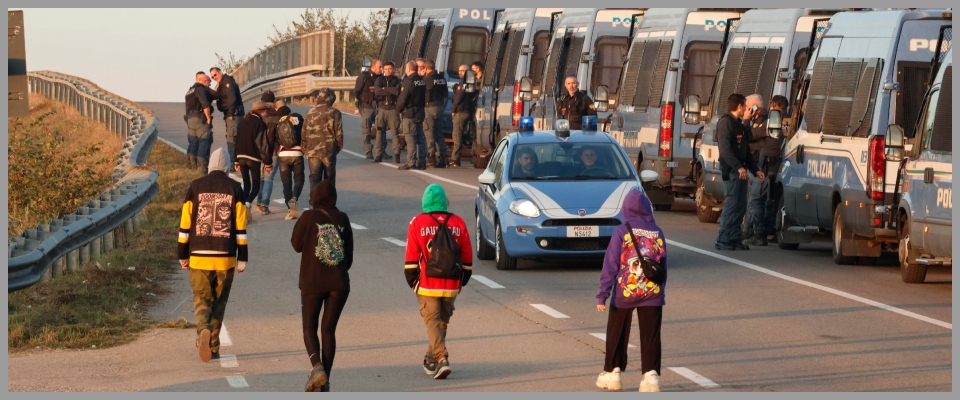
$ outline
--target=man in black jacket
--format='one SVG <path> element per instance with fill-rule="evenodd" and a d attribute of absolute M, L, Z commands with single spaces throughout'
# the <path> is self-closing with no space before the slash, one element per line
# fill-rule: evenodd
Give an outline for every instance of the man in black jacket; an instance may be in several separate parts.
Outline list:
<path fill-rule="evenodd" d="M 757 161 L 758 167 L 765 175 L 765 179 L 755 179 L 751 184 L 749 192 L 748 213 L 748 224 L 752 225 L 753 238 L 744 240 L 744 244 L 763 246 L 767 245 L 767 236 L 772 235 L 776 238 L 774 230 L 775 220 L 779 203 L 779 193 L 773 188 L 782 160 L 782 145 L 785 139 L 782 134 L 775 138 L 769 135 L 767 128 L 768 111 L 763 110 L 762 115 L 754 118 L 751 125 L 752 142 L 751 149 L 757 144 Z M 787 98 L 781 95 L 775 95 L 771 100 L 769 110 L 785 113 L 788 102 Z"/>
<path fill-rule="evenodd" d="M 375 157 L 373 162 L 378 163 L 387 156 L 385 151 L 386 131 L 388 127 L 391 133 L 394 158 L 394 163 L 400 163 L 400 140 L 399 131 L 400 119 L 396 107 L 401 85 L 400 79 L 394 75 L 394 64 L 391 60 L 383 64 L 383 75 L 376 78 L 374 86 L 374 97 L 377 103 L 376 132 L 374 155 Z"/>
<path fill-rule="evenodd" d="M 234 153 L 234 140 L 236 136 L 239 123 L 244 115 L 244 107 L 239 87 L 233 77 L 223 73 L 221 69 L 213 66 L 210 70 L 211 77 L 218 83 L 217 90 L 217 107 L 224 115 L 228 151 L 232 157 Z"/>
<path fill-rule="evenodd" d="M 402 124 L 407 144 L 408 158 L 407 163 L 398 168 L 402 170 L 416 169 L 425 170 L 426 149 L 422 124 L 425 116 L 425 83 L 423 79 L 418 73 L 418 66 L 415 61 L 411 61 L 406 64 L 406 77 L 402 80 L 400 96 L 397 101 L 397 109 L 402 117 Z"/>
<path fill-rule="evenodd" d="M 571 130 L 578 130 L 582 129 L 582 117 L 589 115 L 595 116 L 596 114 L 594 103 L 587 93 L 578 89 L 579 82 L 574 74 L 566 76 L 564 84 L 566 90 L 557 100 L 557 119 L 568 119 Z"/>
<path fill-rule="evenodd" d="M 476 92 L 469 93 L 464 90 L 463 80 L 468 69 L 468 65 L 460 65 L 458 71 L 461 82 L 454 87 L 454 96 L 452 102 L 452 115 L 453 129 L 452 133 L 453 147 L 449 165 L 451 167 L 459 167 L 462 150 L 462 138 L 467 128 L 467 124 L 473 116 Z"/>
<path fill-rule="evenodd" d="M 354 90 L 354 98 L 356 99 L 361 125 L 361 143 L 367 159 L 375 159 L 372 153 L 373 149 L 374 139 L 371 129 L 375 121 L 375 117 L 374 86 L 376 78 L 381 74 L 381 61 L 376 59 L 371 62 L 370 71 L 364 71 L 357 77 Z"/>
<path fill-rule="evenodd" d="M 733 93 L 727 100 L 728 112 L 718 120 L 716 130 L 720 163 L 725 196 L 716 245 L 717 250 L 748 250 L 749 247 L 741 243 L 742 237 L 741 223 L 746 211 L 748 170 L 762 180 L 766 176 L 758 168 L 749 150 L 750 132 L 748 128 L 743 125 L 740 118 L 749 119 L 753 116 L 753 111 L 746 109 L 744 95 Z"/>
<path fill-rule="evenodd" d="M 427 167 L 446 168 L 446 143 L 443 135 L 439 130 L 439 126 L 448 96 L 448 90 L 447 83 L 443 74 L 435 69 L 435 62 L 427 59 L 424 63 L 424 78 L 426 90 L 426 105 L 423 126 L 427 147 Z"/>
<path fill-rule="evenodd" d="M 187 164 L 191 168 L 200 168 L 206 175 L 208 158 L 212 141 L 212 104 L 215 94 L 209 87 L 211 80 L 204 72 L 200 71 L 196 73 L 196 81 L 185 96 L 185 118 L 188 128 Z"/>

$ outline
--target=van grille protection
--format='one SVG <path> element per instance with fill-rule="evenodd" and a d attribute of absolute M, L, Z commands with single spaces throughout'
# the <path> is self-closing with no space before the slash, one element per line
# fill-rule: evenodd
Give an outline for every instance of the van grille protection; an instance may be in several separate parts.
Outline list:
<path fill-rule="evenodd" d="M 834 59 L 832 58 L 821 58 L 816 61 L 813 75 L 811 81 L 805 108 L 805 113 L 806 125 L 808 132 L 821 132 L 821 128 L 827 91 L 830 85 L 830 81 Z"/>
<path fill-rule="evenodd" d="M 563 42 L 563 38 L 555 38 L 551 48 L 549 58 L 546 62 L 547 62 L 545 82 L 545 96 L 554 96 L 557 92 L 557 74 L 561 67 L 560 62 L 558 59 Z"/>
<path fill-rule="evenodd" d="M 516 79 L 516 71 L 520 48 L 525 31 L 523 30 L 516 30 L 511 32 L 507 42 L 502 61 L 500 72 L 501 72 L 499 82 L 501 88 L 512 87 Z"/>
<path fill-rule="evenodd" d="M 755 93 L 759 93 L 762 97 L 765 105 L 769 110 L 769 104 L 772 99 L 774 85 L 777 75 L 780 53 L 780 49 L 768 48 L 764 55 L 763 64 L 760 70 L 757 86 Z"/>
<path fill-rule="evenodd" d="M 737 83 L 737 78 L 739 75 L 744 48 L 730 48 L 727 58 L 721 77 L 720 91 L 717 98 L 714 115 L 724 115 L 727 111 L 727 98 L 736 91 Z"/>
<path fill-rule="evenodd" d="M 430 29 L 424 52 L 424 58 L 430 60 L 435 60 L 438 53 L 441 38 L 444 27 L 441 23 L 437 25 L 433 25 Z"/>
<path fill-rule="evenodd" d="M 919 116 L 924 96 L 926 92 L 926 86 L 930 79 L 930 63 L 922 62 L 904 62 L 902 61 L 898 63 L 898 72 L 897 76 L 900 84 L 900 90 L 897 91 L 897 111 L 896 124 L 902 126 L 907 137 L 913 137 L 915 125 Z"/>
<path fill-rule="evenodd" d="M 634 99 L 634 107 L 646 107 L 650 106 L 650 95 L 654 69 L 656 68 L 657 58 L 652 56 L 655 54 L 659 55 L 658 51 L 660 46 L 660 41 L 648 41 L 644 43 L 644 55 L 641 60 L 640 65 L 638 79 L 636 85 L 636 91 Z M 659 107 L 659 104 L 654 105 Z"/>
<path fill-rule="evenodd" d="M 743 59 L 741 65 L 735 93 L 738 93 L 747 96 L 755 93 L 756 87 L 763 58 L 764 48 L 747 48 L 744 53 Z"/>
<path fill-rule="evenodd" d="M 878 58 L 872 58 L 865 61 L 863 71 L 860 76 L 856 94 L 854 97 L 849 123 L 849 135 L 860 137 L 868 137 L 871 131 L 872 119 L 874 112 L 877 93 L 879 86 L 879 81 L 882 70 L 882 60 Z"/>
<path fill-rule="evenodd" d="M 420 57 L 420 52 L 424 34 L 425 26 L 418 26 L 415 31 L 414 36 L 413 36 L 409 53 L 407 55 L 405 62 L 408 62 L 417 58 Z"/>
<path fill-rule="evenodd" d="M 931 141 L 931 149 L 935 151 L 952 152 L 952 65 L 947 67 L 942 81 L 937 108 L 935 115 L 933 131 Z"/>
<path fill-rule="evenodd" d="M 504 31 L 495 32 L 492 38 L 489 48 L 487 52 L 485 61 L 483 83 L 484 85 L 488 85 L 492 84 L 494 76 L 494 71 L 496 66 L 496 62 L 499 58 L 500 53 L 500 49 L 503 43 L 503 37 Z"/>
<path fill-rule="evenodd" d="M 623 84 L 620 97 L 620 104 L 634 106 L 634 97 L 636 93 L 638 79 L 641 61 L 644 51 L 644 41 L 634 41 L 631 51 L 633 52 L 629 55 L 628 65 L 624 75 Z"/>
<path fill-rule="evenodd" d="M 581 59 L 581 55 L 584 42 L 584 36 L 571 38 L 569 46 L 566 53 L 566 57 L 564 71 L 561 77 L 565 80 L 565 77 L 570 74 L 577 74 Z"/>
<path fill-rule="evenodd" d="M 660 107 L 665 84 L 665 76 L 667 71 L 673 44 L 673 41 L 662 41 L 660 44 L 656 68 L 654 74 L 649 96 L 650 106 L 656 107 Z"/>
<path fill-rule="evenodd" d="M 825 102 L 822 125 L 822 133 L 827 134 L 847 135 L 847 125 L 850 119 L 853 98 L 857 88 L 862 62 L 858 60 L 854 62 L 846 61 L 836 62 L 833 69 L 830 86 L 828 90 L 828 96 Z"/>

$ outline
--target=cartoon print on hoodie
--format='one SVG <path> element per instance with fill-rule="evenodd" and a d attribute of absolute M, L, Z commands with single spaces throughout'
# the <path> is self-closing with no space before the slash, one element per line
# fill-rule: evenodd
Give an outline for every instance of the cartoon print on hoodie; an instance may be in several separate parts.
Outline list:
<path fill-rule="evenodd" d="M 620 269 L 617 280 L 620 289 L 624 298 L 641 298 L 653 294 L 660 294 L 660 286 L 646 278 L 640 265 L 641 257 L 646 257 L 659 262 L 664 252 L 662 238 L 656 237 L 657 232 L 651 232 L 640 229 L 634 229 L 634 235 L 641 244 L 639 257 L 629 233 L 624 234 L 620 262 Z"/>
<path fill-rule="evenodd" d="M 621 211 L 624 223 L 615 228 L 605 255 L 600 278 L 599 290 L 597 296 L 598 304 L 605 304 L 609 297 L 613 306 L 621 308 L 648 306 L 664 306 L 666 276 L 670 274 L 667 262 L 666 239 L 662 229 L 658 226 L 654 218 L 652 203 L 640 188 L 634 188 L 625 196 Z M 642 257 L 647 257 L 658 262 L 667 272 L 662 283 L 658 285 L 651 282 L 643 275 L 642 267 L 639 262 Z M 630 223 L 639 244 L 639 256 L 625 224 Z"/>

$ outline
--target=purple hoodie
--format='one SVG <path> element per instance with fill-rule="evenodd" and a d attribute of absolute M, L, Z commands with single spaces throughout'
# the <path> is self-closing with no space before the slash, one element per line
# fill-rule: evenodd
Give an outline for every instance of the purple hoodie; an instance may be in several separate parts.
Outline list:
<path fill-rule="evenodd" d="M 598 304 L 604 304 L 613 293 L 611 304 L 619 308 L 626 308 L 648 306 L 663 306 L 666 275 L 663 284 L 657 285 L 646 280 L 642 273 L 642 268 L 629 266 L 636 263 L 637 255 L 627 230 L 626 222 L 630 223 L 636 237 L 641 244 L 641 253 L 645 256 L 658 261 L 668 272 L 665 236 L 654 220 L 652 204 L 646 195 L 638 188 L 634 188 L 626 195 L 622 209 L 622 216 L 625 223 L 615 229 L 605 254 L 600 280 L 599 292 L 597 296 Z"/>

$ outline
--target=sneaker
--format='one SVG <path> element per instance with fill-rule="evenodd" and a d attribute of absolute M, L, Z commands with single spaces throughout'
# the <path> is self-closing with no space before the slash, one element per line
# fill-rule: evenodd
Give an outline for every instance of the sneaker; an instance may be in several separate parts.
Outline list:
<path fill-rule="evenodd" d="M 436 373 L 437 368 L 437 364 L 436 361 L 432 361 L 428 362 L 429 361 L 425 360 L 423 362 L 423 368 L 425 372 L 428 376 L 434 376 Z"/>
<path fill-rule="evenodd" d="M 452 373 L 452 371 L 449 366 L 449 363 L 447 359 L 442 359 L 444 360 L 439 361 L 437 365 L 437 369 L 433 379 L 444 379 Z"/>
<path fill-rule="evenodd" d="M 315 392 L 321 389 L 323 386 L 328 384 L 328 380 L 327 376 L 324 371 L 322 364 L 316 364 L 312 369 L 309 375 L 307 383 L 305 387 L 305 392 Z"/>
<path fill-rule="evenodd" d="M 767 246 L 768 244 L 767 240 L 768 239 L 764 238 L 750 237 L 752 238 L 747 239 L 742 242 L 743 245 L 752 246 Z"/>
<path fill-rule="evenodd" d="M 638 392 L 660 392 L 659 381 L 659 376 L 656 370 L 650 370 L 644 374 L 643 378 L 640 385 Z"/>
<path fill-rule="evenodd" d="M 287 214 L 284 219 L 287 220 L 292 220 L 297 218 L 298 216 L 298 211 L 295 209 L 289 209 Z"/>
<path fill-rule="evenodd" d="M 269 210 L 268 206 L 261 204 L 257 204 L 257 208 L 260 215 L 266 215 L 270 214 L 270 210 Z"/>
<path fill-rule="evenodd" d="M 200 359 L 204 362 L 207 362 L 211 359 L 212 355 L 210 344 L 211 331 L 207 329 L 200 330 L 198 341 L 198 351 Z"/>
<path fill-rule="evenodd" d="M 247 210 L 246 217 L 247 215 L 247 223 L 251 222 L 253 221 L 252 216 L 252 204 L 250 203 L 245 203 Z"/>
<path fill-rule="evenodd" d="M 612 372 L 601 372 L 596 382 L 597 387 L 602 389 L 614 391 L 618 391 L 622 389 L 622 385 L 620 375 L 621 371 L 619 367 L 615 367 Z"/>
<path fill-rule="evenodd" d="M 716 242 L 714 247 L 718 250 L 730 250 L 728 251 L 736 250 L 736 247 L 729 243 Z"/>

